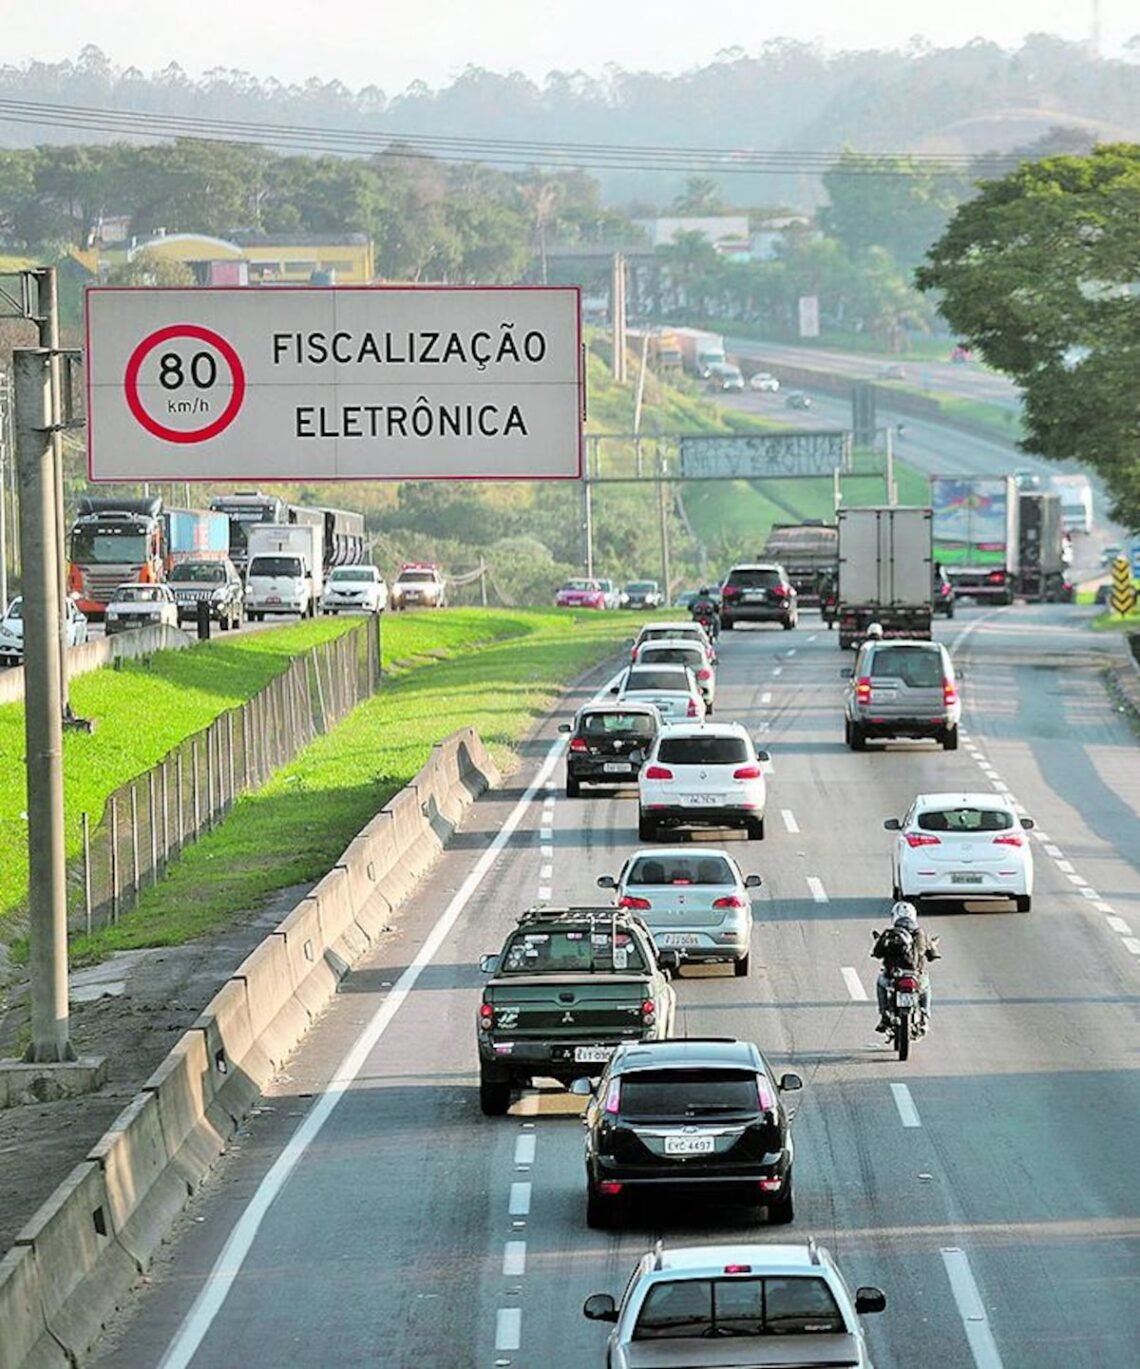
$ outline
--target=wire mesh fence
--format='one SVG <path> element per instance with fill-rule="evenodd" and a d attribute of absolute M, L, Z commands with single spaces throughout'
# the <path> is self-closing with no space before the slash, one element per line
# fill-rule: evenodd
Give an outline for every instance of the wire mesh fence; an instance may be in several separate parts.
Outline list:
<path fill-rule="evenodd" d="M 184 740 L 151 769 L 114 791 L 97 823 L 83 813 L 83 852 L 69 870 L 69 922 L 72 929 L 92 930 L 117 922 L 124 912 L 135 906 L 145 889 L 154 885 L 185 848 L 224 819 L 240 795 L 260 788 L 317 737 L 342 720 L 380 686 L 381 672 L 379 620 L 369 617 L 338 638 L 310 649 L 245 704 L 219 715 L 210 725 Z"/>

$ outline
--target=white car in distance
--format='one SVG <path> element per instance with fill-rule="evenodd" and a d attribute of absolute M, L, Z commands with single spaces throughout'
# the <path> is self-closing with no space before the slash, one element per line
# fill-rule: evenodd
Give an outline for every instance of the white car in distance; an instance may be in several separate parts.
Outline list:
<path fill-rule="evenodd" d="M 336 614 L 343 611 L 361 611 L 374 614 L 382 613 L 388 606 L 388 588 L 378 567 L 374 565 L 353 565 L 332 568 L 325 580 L 321 606 L 322 614 Z"/>
<path fill-rule="evenodd" d="M 645 666 L 664 664 L 677 664 L 686 665 L 692 670 L 702 694 L 706 707 L 706 716 L 712 716 L 715 700 L 716 682 L 710 648 L 695 639 L 670 639 L 666 638 L 644 642 L 635 650 L 634 665 Z"/>
<path fill-rule="evenodd" d="M 617 696 L 619 703 L 648 703 L 656 706 L 664 723 L 681 720 L 699 720 L 705 718 L 706 708 L 703 696 L 694 674 L 688 666 L 675 664 L 644 666 L 634 664 L 626 670 L 618 684 L 612 687 L 610 692 Z"/>
<path fill-rule="evenodd" d="M 891 860 L 893 897 L 913 903 L 920 911 L 931 902 L 1013 901 L 1018 912 L 1031 911 L 1034 876 L 1033 852 L 1027 832 L 1035 826 L 1032 819 L 1019 815 L 1008 801 L 989 793 L 942 793 L 918 794 L 903 819 L 887 819 L 883 826 L 896 834 Z"/>
<path fill-rule="evenodd" d="M 23 599 L 21 594 L 13 598 L 0 622 L 0 665 L 22 665 L 24 654 L 24 640 Z M 73 647 L 88 641 L 88 620 L 73 601 L 68 599 L 68 646 Z"/>
<path fill-rule="evenodd" d="M 753 374 L 750 379 L 749 384 L 751 390 L 759 392 L 777 393 L 780 388 L 780 382 L 776 377 L 769 373 L 761 371 Z"/>
<path fill-rule="evenodd" d="M 173 591 L 165 584 L 131 582 L 121 585 L 116 589 L 105 611 L 105 635 L 109 636 L 124 631 L 144 627 L 164 625 L 177 628 L 179 624 L 178 607 Z"/>
<path fill-rule="evenodd" d="M 631 660 L 635 660 L 640 647 L 647 642 L 669 640 L 691 640 L 699 642 L 705 646 L 712 662 L 716 664 L 717 656 L 715 644 L 701 625 L 694 618 L 682 621 L 654 622 L 643 627 L 635 640 L 631 649 Z"/>
<path fill-rule="evenodd" d="M 679 723 L 666 727 L 651 746 L 639 774 L 639 839 L 644 842 L 655 841 L 663 827 L 743 828 L 750 839 L 763 840 L 765 833 L 766 790 L 765 768 L 771 764 L 769 752 L 757 749 L 745 728 L 737 722 Z"/>

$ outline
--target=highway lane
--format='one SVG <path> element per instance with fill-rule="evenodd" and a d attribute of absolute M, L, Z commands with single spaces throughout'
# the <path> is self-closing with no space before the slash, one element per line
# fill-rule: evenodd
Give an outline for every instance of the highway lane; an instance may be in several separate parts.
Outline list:
<path fill-rule="evenodd" d="M 597 1365 L 605 1333 L 579 1316 L 586 1292 L 619 1288 L 648 1239 L 821 1237 L 834 1247 L 850 1277 L 887 1288 L 889 1312 L 867 1322 L 878 1365 L 1095 1366 L 1130 1363 L 1139 1332 L 1134 1276 L 1140 1221 L 1130 1176 L 1138 1104 L 1134 1055 L 1137 957 L 1119 926 L 1140 930 L 1140 805 L 1134 739 L 1103 696 L 1081 611 L 1047 606 L 963 614 L 940 629 L 964 661 L 967 743 L 955 754 L 912 743 L 855 756 L 842 746 L 838 709 L 842 655 L 811 614 L 798 632 L 742 631 L 723 638 L 719 715 L 745 718 L 771 745 L 775 765 L 766 842 L 730 840 L 745 869 L 762 873 L 754 973 L 744 982 L 709 968 L 677 982 L 685 1031 L 753 1036 L 776 1062 L 805 1074 L 796 1128 L 798 1216 L 790 1230 L 768 1230 L 745 1211 L 672 1208 L 610 1235 L 584 1227 L 580 1129 L 571 1099 L 549 1090 L 522 1100 L 504 1120 L 479 1116 L 472 1040 L 479 952 L 496 948 L 513 912 L 548 886 L 560 901 L 594 901 L 593 881 L 636 842 L 635 803 L 625 795 L 566 801 L 559 768 L 526 805 L 519 824 L 338 1107 L 277 1194 L 196 1353 L 168 1364 L 395 1365 Z M 881 923 L 890 884 L 883 817 L 901 812 L 917 790 L 1006 785 L 1043 826 L 1034 913 L 958 913 L 937 918 L 945 959 L 937 968 L 934 1029 L 904 1067 L 874 1037 L 869 929 Z M 157 1364 L 250 1200 L 357 1035 L 378 1008 L 508 813 L 547 747 L 539 742 L 509 792 L 480 801 L 429 885 L 399 917 L 398 934 L 351 978 L 195 1208 L 137 1311 L 100 1362 L 122 1369 Z"/>

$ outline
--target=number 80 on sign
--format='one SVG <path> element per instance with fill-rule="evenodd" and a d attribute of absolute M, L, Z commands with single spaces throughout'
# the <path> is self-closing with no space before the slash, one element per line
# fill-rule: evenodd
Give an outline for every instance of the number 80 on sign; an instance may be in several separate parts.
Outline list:
<path fill-rule="evenodd" d="M 240 411 L 247 389 L 244 369 L 237 351 L 222 335 L 211 329 L 190 323 L 169 325 L 150 334 L 140 342 L 129 357 L 123 381 L 127 403 L 137 422 L 151 434 L 171 443 L 192 444 L 209 440 L 228 428 Z"/>

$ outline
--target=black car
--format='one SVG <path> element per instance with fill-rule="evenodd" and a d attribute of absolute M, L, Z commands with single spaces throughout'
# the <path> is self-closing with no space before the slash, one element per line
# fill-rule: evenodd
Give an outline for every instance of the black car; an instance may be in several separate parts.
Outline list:
<path fill-rule="evenodd" d="M 174 594 L 177 605 L 179 623 L 196 620 L 199 601 L 206 600 L 210 606 L 211 617 L 220 624 L 223 629 L 240 627 L 244 609 L 244 588 L 238 572 L 228 556 L 216 559 L 188 560 L 177 563 L 169 573 L 167 581 Z"/>
<path fill-rule="evenodd" d="M 951 620 L 954 615 L 954 591 L 952 583 L 944 569 L 940 565 L 935 568 L 932 586 L 932 612 L 936 615 L 940 614 Z"/>
<path fill-rule="evenodd" d="M 567 755 L 566 797 L 578 797 L 582 782 L 611 786 L 636 783 L 641 761 L 656 737 L 661 725 L 660 715 L 654 706 L 647 704 L 590 703 L 579 710 L 573 724 L 562 724 L 559 730 L 570 734 Z"/>
<path fill-rule="evenodd" d="M 571 1092 L 592 1095 L 584 1113 L 588 1226 L 610 1226 L 626 1198 L 664 1192 L 670 1197 L 682 1192 L 767 1207 L 769 1223 L 784 1224 L 794 1220 L 793 1147 L 780 1092 L 802 1089 L 800 1076 L 786 1073 L 777 1081 L 756 1044 L 728 1038 L 691 1038 L 621 1044 L 615 1051 L 594 1090 L 586 1079 L 575 1080 Z"/>
<path fill-rule="evenodd" d="M 731 631 L 737 622 L 777 622 L 786 630 L 794 629 L 798 622 L 798 595 L 783 567 L 775 563 L 752 563 L 733 566 L 721 588 L 720 626 Z"/>

